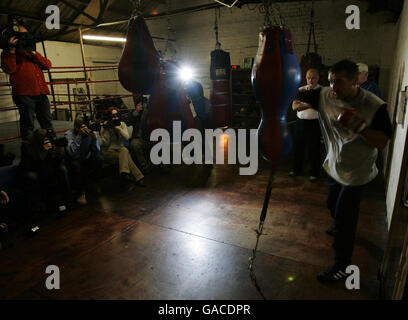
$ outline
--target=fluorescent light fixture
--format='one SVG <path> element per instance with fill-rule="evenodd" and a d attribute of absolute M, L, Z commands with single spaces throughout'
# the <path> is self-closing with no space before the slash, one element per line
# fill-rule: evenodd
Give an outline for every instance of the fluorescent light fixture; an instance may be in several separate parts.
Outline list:
<path fill-rule="evenodd" d="M 126 38 L 118 37 L 99 36 L 95 35 L 83 35 L 83 39 L 88 40 L 104 41 L 117 42 L 126 42 Z"/>
<path fill-rule="evenodd" d="M 226 0 L 228 1 L 222 0 L 215 0 L 215 2 L 217 2 L 221 4 L 230 8 L 232 8 L 236 3 L 237 2 L 239 1 L 237 0 Z M 230 3 L 232 4 L 229 4 Z"/>
<path fill-rule="evenodd" d="M 184 66 L 179 69 L 179 78 L 184 81 L 186 82 L 192 80 L 192 79 L 194 76 L 194 71 L 191 67 L 185 66 Z"/>

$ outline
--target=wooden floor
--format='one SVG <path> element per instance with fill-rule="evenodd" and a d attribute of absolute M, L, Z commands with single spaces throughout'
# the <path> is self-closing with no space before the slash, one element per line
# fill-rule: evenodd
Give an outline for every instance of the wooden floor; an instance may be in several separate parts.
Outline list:
<path fill-rule="evenodd" d="M 35 237 L 19 239 L 14 247 L 0 251 L 0 299 L 262 299 L 249 278 L 248 261 L 256 240 L 255 229 L 258 223 L 269 172 L 266 163 L 261 162 L 259 172 L 253 176 L 240 176 L 236 165 L 215 165 L 205 185 L 190 187 L 200 181 L 201 166 L 174 166 L 168 174 L 157 170 L 146 178 L 148 188 L 137 188 L 127 193 L 121 192 L 117 179 L 110 177 L 102 181 L 103 194 L 90 198 L 87 206 L 76 209 L 63 218 L 53 218 L 46 222 Z M 385 204 L 381 182 L 375 182 L 367 190 L 362 202 L 353 262 L 361 270 L 361 290 L 346 290 L 344 283 L 322 284 L 315 279 L 316 274 L 332 263 L 331 237 L 324 232 L 332 223 L 325 205 L 326 195 L 326 178 L 311 184 L 306 177 L 291 178 L 287 176 L 290 166 L 288 161 L 278 167 L 264 230 L 265 234 L 261 237 L 256 263 L 256 275 L 260 286 L 267 299 L 377 299 L 379 290 L 377 272 L 386 239 Z M 45 270 L 48 265 L 58 265 L 61 275 L 61 290 L 47 290 L 45 286 Z"/>

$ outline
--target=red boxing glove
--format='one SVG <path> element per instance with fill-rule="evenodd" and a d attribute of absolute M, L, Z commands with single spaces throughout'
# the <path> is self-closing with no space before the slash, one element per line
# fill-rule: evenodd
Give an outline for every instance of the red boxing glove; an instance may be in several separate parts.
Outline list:
<path fill-rule="evenodd" d="M 352 109 L 346 109 L 340 113 L 337 119 L 339 123 L 353 131 L 355 133 L 359 133 L 363 131 L 366 127 L 366 124 L 364 120 L 360 118 L 356 110 Z"/>

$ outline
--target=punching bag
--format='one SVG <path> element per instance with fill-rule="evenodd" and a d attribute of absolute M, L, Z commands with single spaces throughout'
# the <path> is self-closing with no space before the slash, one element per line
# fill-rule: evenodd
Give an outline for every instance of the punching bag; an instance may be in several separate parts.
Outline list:
<path fill-rule="evenodd" d="M 210 100 L 213 111 L 213 122 L 215 127 L 220 127 L 229 126 L 231 123 L 232 113 L 231 104 L 230 81 L 231 66 L 229 53 L 219 49 L 217 49 L 211 52 L 210 74 L 211 82 Z"/>
<path fill-rule="evenodd" d="M 275 164 L 281 159 L 287 156 L 291 149 L 292 144 L 290 134 L 287 126 L 286 117 L 287 110 L 293 99 L 299 87 L 301 79 L 301 71 L 294 50 L 292 38 L 290 30 L 279 27 L 267 27 L 259 34 L 259 45 L 257 55 L 252 70 L 251 79 L 257 100 L 261 103 L 262 109 L 262 118 L 258 130 L 258 144 L 260 154 L 270 163 Z"/>
<path fill-rule="evenodd" d="M 151 95 L 148 104 L 147 116 L 144 124 L 142 124 L 146 135 L 150 135 L 153 130 L 161 128 L 165 129 L 170 133 L 170 137 L 172 138 L 173 126 L 173 121 L 181 121 L 181 131 L 194 127 L 194 120 L 185 91 L 181 82 L 177 76 L 177 67 L 173 62 L 165 61 L 162 65 L 155 87 L 154 91 Z"/>
<path fill-rule="evenodd" d="M 315 34 L 314 15 L 314 0 L 312 1 L 311 16 L 309 34 L 306 54 L 304 54 L 301 58 L 300 66 L 302 75 L 301 86 L 307 85 L 306 77 L 306 73 L 308 69 L 313 68 L 319 70 L 323 67 L 322 61 L 322 57 L 317 53 L 317 46 Z M 313 37 L 314 52 L 310 52 L 311 42 Z"/>
<path fill-rule="evenodd" d="M 140 15 L 130 20 L 125 44 L 119 64 L 118 71 L 119 80 L 123 87 L 130 92 L 142 94 L 151 94 L 154 89 L 154 85 L 159 75 L 160 69 L 160 56 L 156 49 L 144 19 Z"/>

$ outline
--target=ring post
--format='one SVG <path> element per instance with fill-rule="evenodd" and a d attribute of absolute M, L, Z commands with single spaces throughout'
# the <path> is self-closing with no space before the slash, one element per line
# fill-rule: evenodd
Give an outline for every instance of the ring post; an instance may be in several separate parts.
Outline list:
<path fill-rule="evenodd" d="M 90 89 L 88 83 L 88 77 L 86 69 L 85 56 L 84 46 L 82 36 L 82 30 L 81 28 L 77 29 L 79 30 L 80 43 L 82 59 L 84 72 L 86 82 L 86 86 L 88 99 L 89 101 L 91 100 L 90 93 Z M 93 119 L 92 106 L 92 104 L 90 104 L 90 118 Z"/>
<path fill-rule="evenodd" d="M 55 119 L 58 120 L 57 108 L 56 104 L 55 93 L 54 89 L 52 76 L 50 71 L 49 69 L 47 70 L 50 82 L 50 84 L 53 100 L 54 107 Z M 47 60 L 47 56 L 45 47 L 44 40 L 41 40 L 41 42 L 44 54 L 44 56 Z"/>

